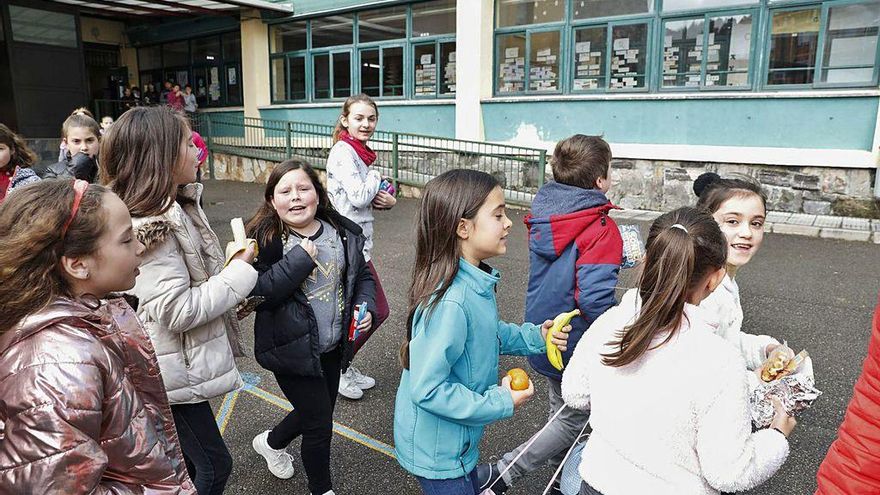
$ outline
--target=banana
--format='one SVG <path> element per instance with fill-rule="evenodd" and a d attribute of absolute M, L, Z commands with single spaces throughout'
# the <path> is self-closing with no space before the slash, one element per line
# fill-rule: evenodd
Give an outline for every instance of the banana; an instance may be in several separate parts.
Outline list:
<path fill-rule="evenodd" d="M 247 238 L 243 220 L 240 218 L 233 218 L 230 223 L 234 241 L 228 243 L 226 249 L 226 262 L 224 266 L 229 264 L 233 256 L 246 249 L 249 245 L 253 244 L 256 250 L 256 240 Z"/>
<path fill-rule="evenodd" d="M 564 366 L 561 352 L 557 346 L 552 343 L 552 337 L 556 331 L 560 330 L 569 324 L 573 317 L 580 315 L 580 309 L 575 309 L 573 311 L 562 313 L 555 317 L 553 321 L 553 325 L 547 333 L 546 338 L 546 351 L 547 357 L 552 366 L 558 370 L 562 370 Z"/>

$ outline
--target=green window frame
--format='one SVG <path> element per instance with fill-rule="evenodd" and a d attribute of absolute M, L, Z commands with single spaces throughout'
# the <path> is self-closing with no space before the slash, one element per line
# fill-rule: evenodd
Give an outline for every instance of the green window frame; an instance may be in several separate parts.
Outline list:
<path fill-rule="evenodd" d="M 562 94 L 566 67 L 563 54 L 565 36 L 563 27 L 546 25 L 524 29 L 505 29 L 496 31 L 494 52 L 496 61 L 493 65 L 493 75 L 495 94 L 505 96 L 532 94 Z M 541 45 L 542 48 L 533 50 L 533 38 L 558 36 L 558 41 L 553 45 Z M 524 40 L 516 46 L 502 45 L 501 40 L 509 38 Z M 501 91 L 499 83 L 505 83 L 507 90 Z M 523 76 L 521 80 L 514 77 L 521 72 Z M 512 70 L 515 76 L 509 76 Z"/>
<path fill-rule="evenodd" d="M 352 74 L 353 59 L 351 49 L 313 51 L 307 60 L 311 63 L 313 77 L 311 79 L 311 95 L 312 101 L 340 100 L 351 96 L 353 87 Z M 347 72 L 348 87 L 337 86 L 336 79 L 341 76 L 345 78 Z M 347 59 L 347 69 L 340 72 L 336 71 L 337 63 Z M 326 70 L 326 87 L 319 83 L 318 74 Z M 287 82 L 289 88 L 290 76 Z"/>

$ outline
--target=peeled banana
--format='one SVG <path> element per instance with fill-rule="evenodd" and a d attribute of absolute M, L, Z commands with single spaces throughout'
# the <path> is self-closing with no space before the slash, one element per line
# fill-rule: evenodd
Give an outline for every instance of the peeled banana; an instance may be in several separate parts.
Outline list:
<path fill-rule="evenodd" d="M 257 243 L 256 240 L 246 238 L 246 233 L 243 221 L 240 217 L 238 218 L 233 218 L 230 222 L 234 240 L 228 243 L 226 249 L 226 262 L 224 266 L 229 264 L 233 256 L 245 250 L 248 246 L 252 244 L 256 250 Z"/>
<path fill-rule="evenodd" d="M 552 338 L 555 333 L 569 324 L 573 317 L 580 315 L 580 309 L 575 309 L 573 311 L 562 313 L 555 317 L 553 321 L 553 325 L 547 333 L 546 338 L 546 352 L 548 360 L 553 367 L 560 371 L 564 368 L 561 352 L 557 346 L 552 343 Z"/>

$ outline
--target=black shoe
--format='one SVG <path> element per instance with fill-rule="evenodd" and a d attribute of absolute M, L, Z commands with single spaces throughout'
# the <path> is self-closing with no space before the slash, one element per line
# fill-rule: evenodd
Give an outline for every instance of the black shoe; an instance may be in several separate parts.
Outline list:
<path fill-rule="evenodd" d="M 476 467 L 476 476 L 478 493 L 483 491 L 491 486 L 492 491 L 497 495 L 501 495 L 507 491 L 508 487 L 500 475 L 501 473 L 497 468 L 495 464 L 481 464 Z"/>

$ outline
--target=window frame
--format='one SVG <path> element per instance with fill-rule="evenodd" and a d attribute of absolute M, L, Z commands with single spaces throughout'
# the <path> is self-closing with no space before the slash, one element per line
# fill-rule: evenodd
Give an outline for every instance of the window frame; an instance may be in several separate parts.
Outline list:
<path fill-rule="evenodd" d="M 352 76 L 352 68 L 354 65 L 354 57 L 352 53 L 353 48 L 350 46 L 346 47 L 329 47 L 311 51 L 306 58 L 307 65 L 306 69 L 308 74 L 308 65 L 312 68 L 311 77 L 306 80 L 307 91 L 306 91 L 309 101 L 316 102 L 343 101 L 349 96 L 343 96 L 339 97 L 335 96 L 334 78 L 335 76 L 333 68 L 334 56 L 341 53 L 347 53 L 349 57 L 349 76 L 350 80 L 349 89 L 349 95 L 357 94 L 354 91 L 354 80 Z M 318 98 L 314 75 L 315 61 L 315 57 L 324 56 L 328 56 L 328 69 L 330 98 Z M 289 97 L 290 87 L 288 82 L 285 93 Z M 289 75 L 289 61 L 286 61 L 286 65 Z"/>
<path fill-rule="evenodd" d="M 507 27 L 495 30 L 493 37 L 493 95 L 504 97 L 514 96 L 551 95 L 565 94 L 567 80 L 564 76 L 568 64 L 565 55 L 568 36 L 564 23 L 556 22 L 531 25 L 526 27 L 520 26 Z M 557 89 L 553 91 L 530 90 L 531 48 L 531 39 L 533 33 L 546 33 L 549 32 L 559 32 L 558 60 Z M 525 34 L 524 61 L 524 70 L 523 91 L 499 93 L 498 88 L 499 66 L 500 65 L 499 38 L 503 36 Z"/>
<path fill-rule="evenodd" d="M 822 82 L 821 78 L 823 70 L 829 70 L 825 66 L 825 44 L 828 40 L 828 30 L 830 19 L 830 10 L 835 7 L 841 7 L 864 4 L 873 4 L 878 2 L 869 0 L 842 0 L 844 1 L 823 2 L 820 17 L 820 32 L 817 44 L 817 61 L 813 78 L 813 89 L 829 89 L 874 86 L 878 86 L 878 76 L 880 76 L 880 31 L 875 42 L 875 57 L 873 63 L 872 80 L 863 82 L 842 82 L 834 83 Z M 832 67 L 831 70 L 851 68 L 847 66 Z M 868 68 L 864 66 L 852 66 L 852 68 Z"/>

